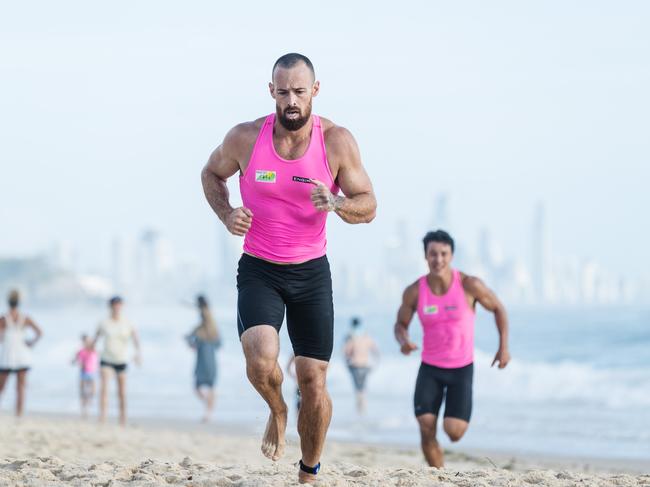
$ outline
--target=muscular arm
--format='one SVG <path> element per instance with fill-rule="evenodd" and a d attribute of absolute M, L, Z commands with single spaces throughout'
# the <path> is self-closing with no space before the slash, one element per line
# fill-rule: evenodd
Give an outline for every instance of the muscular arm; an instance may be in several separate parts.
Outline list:
<path fill-rule="evenodd" d="M 243 169 L 241 161 L 254 142 L 254 138 L 251 143 L 251 135 L 254 137 L 257 129 L 253 123 L 244 123 L 233 128 L 226 136 L 223 142 L 211 155 L 201 174 L 202 186 L 207 200 L 212 209 L 230 232 L 235 235 L 242 236 L 247 232 L 250 227 L 253 215 L 251 211 L 245 208 L 233 208 L 229 201 L 229 191 L 226 183 L 227 179 Z"/>
<path fill-rule="evenodd" d="M 237 157 L 238 143 L 241 137 L 241 129 L 239 126 L 232 129 L 226 136 L 222 144 L 214 150 L 202 171 L 201 177 L 204 193 L 209 204 L 221 221 L 226 224 L 227 216 L 234 210 L 229 202 L 229 191 L 226 183 L 227 179 L 235 174 L 241 169 Z"/>
<path fill-rule="evenodd" d="M 371 181 L 362 164 L 358 147 L 352 135 L 347 129 L 333 125 L 325 132 L 326 148 L 331 167 L 335 169 L 335 178 L 344 195 L 332 196 L 322 183 L 316 182 L 317 186 L 312 195 L 312 199 L 318 209 L 336 212 L 345 222 L 353 224 L 360 223 L 369 223 L 375 218 L 377 205 Z"/>
<path fill-rule="evenodd" d="M 408 328 L 415 312 L 417 311 L 418 291 L 418 287 L 416 282 L 408 287 L 404 291 L 401 305 L 398 311 L 397 318 L 394 328 L 394 334 L 397 341 L 399 343 L 401 352 L 406 355 L 418 348 L 416 344 L 410 341 L 408 333 Z"/>
<path fill-rule="evenodd" d="M 492 364 L 499 363 L 499 368 L 504 368 L 510 360 L 508 348 L 508 333 L 509 329 L 507 313 L 504 306 L 492 290 L 487 287 L 480 279 L 470 276 L 464 276 L 463 281 L 463 286 L 466 292 L 471 296 L 484 308 L 494 314 L 496 324 L 499 334 L 499 348 Z"/>
<path fill-rule="evenodd" d="M 227 216 L 233 209 L 229 202 L 229 191 L 226 182 L 227 178 L 235 174 L 239 168 L 237 162 L 229 157 L 226 150 L 221 144 L 211 155 L 201 174 L 202 183 L 205 196 L 209 204 L 221 221 L 225 223 Z"/>

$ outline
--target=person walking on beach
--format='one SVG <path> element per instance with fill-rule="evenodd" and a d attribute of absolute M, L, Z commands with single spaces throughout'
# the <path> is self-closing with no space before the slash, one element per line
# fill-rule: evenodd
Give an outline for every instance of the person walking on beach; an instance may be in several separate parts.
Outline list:
<path fill-rule="evenodd" d="M 460 441 L 468 427 L 472 408 L 472 396 L 475 308 L 477 303 L 493 313 L 499 335 L 499 347 L 491 366 L 498 364 L 499 369 L 506 367 L 511 358 L 508 349 L 508 320 L 505 308 L 494 293 L 479 279 L 465 274 L 451 267 L 454 249 L 454 241 L 446 231 L 438 230 L 426 234 L 423 240 L 425 257 L 430 271 L 405 289 L 398 313 L 394 331 L 402 353 L 408 355 L 419 347 L 409 339 L 408 328 L 414 314 L 417 313 L 423 328 L 423 343 L 420 368 L 418 373 L 414 397 L 414 412 L 419 424 L 422 450 L 429 465 L 441 468 L 444 463 L 443 452 L 436 438 L 439 410 L 444 397 L 445 403 L 443 429 L 452 442 Z"/>
<path fill-rule="evenodd" d="M 81 412 L 83 419 L 87 418 L 88 408 L 95 394 L 95 383 L 98 366 L 98 356 L 92 339 L 85 334 L 81 336 L 82 343 L 82 347 L 77 353 L 72 361 L 73 365 L 78 363 L 80 370 L 80 390 Z"/>
<path fill-rule="evenodd" d="M 358 414 L 364 414 L 366 407 L 366 398 L 365 394 L 366 380 L 368 375 L 371 370 L 371 354 L 376 362 L 379 358 L 379 351 L 376 343 L 369 334 L 361 330 L 361 319 L 355 316 L 351 321 L 351 328 L 350 332 L 347 336 L 344 346 L 344 354 L 346 362 L 352 378 L 356 394 L 356 403 Z"/>
<path fill-rule="evenodd" d="M 106 418 L 108 402 L 108 388 L 112 375 L 116 377 L 119 407 L 119 420 L 121 425 L 126 425 L 126 373 L 128 362 L 129 343 L 133 342 L 136 351 L 134 359 L 135 363 L 139 365 L 141 361 L 139 338 L 135 328 L 131 322 L 122 315 L 123 299 L 117 295 L 109 299 L 110 316 L 100 323 L 93 342 L 94 347 L 99 340 L 103 340 L 103 347 L 100 357 L 101 384 L 100 389 L 100 411 L 99 418 L 102 423 Z"/>
<path fill-rule="evenodd" d="M 195 381 L 195 391 L 200 400 L 204 403 L 205 409 L 202 421 L 206 423 L 210 421 L 215 403 L 215 393 L 214 389 L 217 375 L 216 350 L 221 346 L 221 341 L 217 326 L 209 308 L 207 299 L 200 294 L 197 298 L 197 305 L 200 315 L 200 323 L 186 338 L 188 344 L 196 353 L 196 360 L 194 373 Z"/>
<path fill-rule="evenodd" d="M 22 416 L 24 409 L 27 373 L 31 365 L 31 350 L 42 336 L 42 330 L 31 318 L 20 313 L 18 309 L 20 304 L 20 293 L 16 290 L 12 290 L 8 296 L 8 303 L 9 309 L 6 315 L 0 317 L 0 397 L 7 382 L 9 375 L 16 374 L 16 404 L 15 413 L 18 417 Z M 31 330 L 32 337 L 28 339 L 28 330 Z"/>
<path fill-rule="evenodd" d="M 249 380 L 269 406 L 270 413 L 262 444 L 263 455 L 275 461 L 284 453 L 287 407 L 281 392 L 282 370 L 278 363 L 279 332 L 286 309 L 288 332 L 296 358 L 296 371 L 302 398 L 298 424 L 302 456 L 298 473 L 300 482 L 314 481 L 331 416 L 331 400 L 326 388 L 326 376 L 333 345 L 333 307 L 331 277 L 326 252 L 325 224 L 328 212 L 335 212 L 345 223 L 369 223 L 375 216 L 376 202 L 371 182 L 362 165 L 356 142 L 349 131 L 331 121 L 312 114 L 312 101 L 320 89 L 311 61 L 301 54 L 292 53 L 280 57 L 273 66 L 270 93 L 275 102 L 275 113 L 236 126 L 228 132 L 223 142 L 212 154 L 202 173 L 203 188 L 209 204 L 229 231 L 235 235 L 244 236 L 244 252 L 239 262 L 237 279 L 238 295 L 238 329 L 246 361 Z M 243 206 L 235 209 L 230 204 L 226 180 L 238 173 Z"/>

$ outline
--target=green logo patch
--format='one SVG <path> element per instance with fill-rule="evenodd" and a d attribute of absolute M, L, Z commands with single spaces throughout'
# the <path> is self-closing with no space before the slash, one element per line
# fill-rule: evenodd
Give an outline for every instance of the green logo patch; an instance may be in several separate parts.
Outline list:
<path fill-rule="evenodd" d="M 439 310 L 438 306 L 436 305 L 430 305 L 428 306 L 424 306 L 424 314 L 437 314 Z"/>
<path fill-rule="evenodd" d="M 256 182 L 271 183 L 276 183 L 276 171 L 260 170 L 256 170 L 255 179 Z"/>

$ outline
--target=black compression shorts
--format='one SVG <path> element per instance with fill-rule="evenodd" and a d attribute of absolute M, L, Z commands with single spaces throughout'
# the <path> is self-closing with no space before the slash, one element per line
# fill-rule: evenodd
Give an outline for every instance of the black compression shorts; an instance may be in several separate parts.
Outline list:
<path fill-rule="evenodd" d="M 100 367 L 104 367 L 111 368 L 117 373 L 123 373 L 125 372 L 127 368 L 127 364 L 125 363 L 113 363 L 102 360 L 100 362 Z"/>
<path fill-rule="evenodd" d="M 279 332 L 283 321 L 286 307 L 287 327 L 295 355 L 327 361 L 331 358 L 333 346 L 333 313 L 332 284 L 329 264 L 326 256 L 298 264 L 275 264 L 244 254 L 239 261 L 237 278 L 238 300 L 238 330 L 240 339 L 245 330 L 257 325 L 271 325 Z"/>
<path fill-rule="evenodd" d="M 437 415 L 446 392 L 444 417 L 458 418 L 469 422 L 472 408 L 472 397 L 473 363 L 460 368 L 445 369 L 422 363 L 418 373 L 414 398 L 414 411 L 416 417 L 425 414 L 432 414 Z"/>

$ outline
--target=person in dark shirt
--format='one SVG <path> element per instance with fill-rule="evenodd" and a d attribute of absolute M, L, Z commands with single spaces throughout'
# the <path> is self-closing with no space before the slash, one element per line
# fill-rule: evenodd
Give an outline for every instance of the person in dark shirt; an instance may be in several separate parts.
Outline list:
<path fill-rule="evenodd" d="M 201 318 L 201 322 L 186 338 L 190 347 L 196 351 L 196 361 L 194 373 L 196 394 L 205 405 L 205 412 L 202 421 L 209 422 L 214 408 L 215 400 L 215 385 L 217 377 L 216 351 L 221 345 L 220 335 L 214 319 L 211 313 L 205 296 L 199 295 L 196 302 Z"/>

